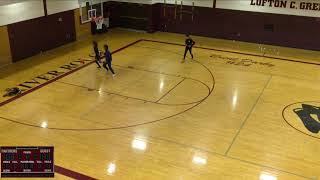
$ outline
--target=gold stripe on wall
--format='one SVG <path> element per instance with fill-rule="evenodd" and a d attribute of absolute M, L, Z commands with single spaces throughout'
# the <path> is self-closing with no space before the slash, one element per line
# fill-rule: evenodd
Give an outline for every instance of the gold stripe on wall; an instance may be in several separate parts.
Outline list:
<path fill-rule="evenodd" d="M 5 64 L 10 64 L 12 61 L 11 53 L 10 44 L 8 33 L 7 26 L 0 26 L 0 38 L 1 42 L 0 55 L 0 66 L 7 65 Z"/>
<path fill-rule="evenodd" d="M 76 32 L 76 36 L 77 40 L 78 40 L 91 34 L 91 28 L 90 23 L 81 24 L 80 19 L 80 11 L 79 9 L 75 9 L 74 12 L 75 26 Z"/>

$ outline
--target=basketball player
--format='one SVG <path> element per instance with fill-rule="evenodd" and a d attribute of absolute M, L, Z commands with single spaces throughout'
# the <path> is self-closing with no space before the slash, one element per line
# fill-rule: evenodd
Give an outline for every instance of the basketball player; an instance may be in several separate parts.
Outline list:
<path fill-rule="evenodd" d="M 100 59 L 100 52 L 98 48 L 98 43 L 95 41 L 93 41 L 93 46 L 95 54 L 95 61 L 98 66 L 97 68 L 101 68 L 100 63 L 99 65 Z"/>
<path fill-rule="evenodd" d="M 195 43 L 187 33 L 186 37 L 185 46 L 186 44 L 185 50 L 183 62 L 184 62 L 187 52 L 189 51 L 190 54 L 193 60 L 192 48 L 195 44 Z"/>
<path fill-rule="evenodd" d="M 105 53 L 105 63 L 104 61 L 103 66 L 108 72 L 109 68 L 112 73 L 112 76 L 115 76 L 115 73 L 113 69 L 112 68 L 112 63 L 111 65 L 112 61 L 112 55 L 108 48 L 108 45 L 104 45 Z M 108 68 L 107 66 L 108 64 Z"/>
<path fill-rule="evenodd" d="M 96 26 L 97 28 L 96 29 L 99 34 L 101 34 L 103 31 L 103 17 L 99 17 L 97 18 L 96 19 Z"/>

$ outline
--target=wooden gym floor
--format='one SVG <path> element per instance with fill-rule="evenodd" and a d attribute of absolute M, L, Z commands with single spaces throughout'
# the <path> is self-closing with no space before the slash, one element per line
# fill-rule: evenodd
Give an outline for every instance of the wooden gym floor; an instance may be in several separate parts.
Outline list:
<path fill-rule="evenodd" d="M 265 54 L 261 52 L 261 45 L 200 37 L 193 37 L 197 43 L 194 49 L 195 60 L 188 58 L 184 64 L 182 60 L 184 36 L 170 33 L 159 33 L 151 34 L 115 29 L 105 35 L 91 37 L 2 68 L 0 72 L 0 91 L 19 85 L 25 91 L 21 96 L 12 98 L 0 98 L 0 146 L 55 146 L 56 179 L 67 179 L 71 178 L 84 179 L 156 179 L 193 180 L 197 179 L 250 180 L 291 180 L 320 179 L 320 134 L 308 130 L 294 110 L 305 105 L 316 106 L 310 116 L 318 123 L 320 101 L 319 97 L 320 57 L 318 52 L 270 46 L 263 46 Z M 90 59 L 92 39 L 98 40 L 100 48 L 107 41 L 113 53 L 114 67 L 117 75 L 113 77 L 103 69 L 98 69 Z"/>

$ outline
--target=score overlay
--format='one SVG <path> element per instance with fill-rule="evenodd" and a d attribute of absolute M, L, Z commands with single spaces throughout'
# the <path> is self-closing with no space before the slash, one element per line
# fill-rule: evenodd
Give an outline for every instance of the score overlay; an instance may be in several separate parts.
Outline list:
<path fill-rule="evenodd" d="M 25 147 L 27 146 L 16 147 L 2 146 L 1 149 L 1 177 L 54 177 L 54 147 L 41 146 L 37 147 Z"/>

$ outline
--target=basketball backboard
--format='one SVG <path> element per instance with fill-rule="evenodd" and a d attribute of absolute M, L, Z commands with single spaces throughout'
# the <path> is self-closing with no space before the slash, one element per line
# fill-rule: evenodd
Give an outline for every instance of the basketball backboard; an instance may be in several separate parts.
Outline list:
<path fill-rule="evenodd" d="M 79 4 L 81 20 L 81 23 L 85 23 L 89 22 L 93 19 L 97 17 L 103 16 L 103 0 L 78 0 Z"/>

